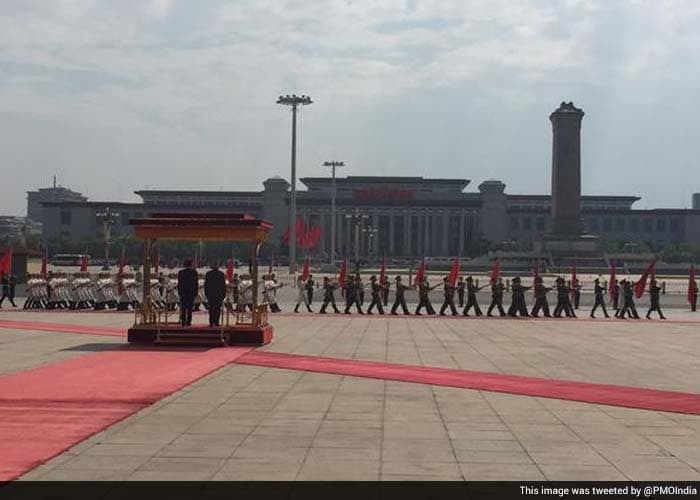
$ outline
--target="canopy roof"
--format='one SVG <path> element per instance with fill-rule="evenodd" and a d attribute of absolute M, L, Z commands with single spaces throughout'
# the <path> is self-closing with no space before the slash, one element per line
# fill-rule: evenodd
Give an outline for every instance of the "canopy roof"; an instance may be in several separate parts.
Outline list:
<path fill-rule="evenodd" d="M 146 218 L 131 219 L 129 223 L 134 227 L 134 233 L 137 239 L 181 240 L 206 240 L 263 242 L 273 227 L 271 223 L 248 214 L 176 213 L 156 213 Z"/>

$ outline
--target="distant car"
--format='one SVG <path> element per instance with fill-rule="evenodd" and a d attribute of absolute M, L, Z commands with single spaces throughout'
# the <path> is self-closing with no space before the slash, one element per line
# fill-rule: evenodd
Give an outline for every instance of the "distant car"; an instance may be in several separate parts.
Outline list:
<path fill-rule="evenodd" d="M 82 262 L 84 255 L 82 254 L 56 254 L 50 259 L 50 263 L 54 266 L 80 266 Z M 91 257 L 87 254 L 88 261 L 90 263 Z"/>

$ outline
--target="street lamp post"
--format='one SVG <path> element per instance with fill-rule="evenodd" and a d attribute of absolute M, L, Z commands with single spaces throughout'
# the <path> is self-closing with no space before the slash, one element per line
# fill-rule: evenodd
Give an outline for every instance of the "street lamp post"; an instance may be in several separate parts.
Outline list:
<path fill-rule="evenodd" d="M 344 167 L 344 161 L 326 161 L 323 165 L 332 169 L 332 182 L 331 205 L 331 233 L 330 256 L 329 260 L 332 265 L 335 261 L 336 228 L 336 186 L 335 182 L 336 178 L 336 167 Z"/>
<path fill-rule="evenodd" d="M 105 258 L 102 270 L 109 270 L 109 246 L 111 235 L 111 226 L 117 222 L 117 218 L 120 214 L 117 212 L 112 212 L 108 206 L 104 212 L 99 212 L 95 215 L 102 220 L 104 239 L 104 252 Z"/>
<path fill-rule="evenodd" d="M 289 270 L 290 274 L 294 274 L 296 270 L 296 232 L 295 228 L 296 224 L 296 133 L 297 107 L 300 105 L 309 105 L 313 102 L 309 96 L 286 95 L 278 97 L 277 104 L 292 106 L 292 116 L 293 114 L 292 125 L 291 169 L 291 192 L 289 222 L 290 226 L 289 259 Z"/>
<path fill-rule="evenodd" d="M 369 218 L 369 216 L 360 212 L 359 210 L 355 209 L 352 213 L 345 216 L 354 226 L 354 242 L 355 266 L 359 269 L 360 241 L 360 232 L 362 229 L 364 224 Z"/>

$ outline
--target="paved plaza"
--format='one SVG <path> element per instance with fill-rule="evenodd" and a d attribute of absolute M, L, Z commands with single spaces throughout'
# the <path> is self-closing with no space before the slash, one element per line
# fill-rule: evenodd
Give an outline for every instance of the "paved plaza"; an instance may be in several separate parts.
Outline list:
<path fill-rule="evenodd" d="M 245 365 L 232 362 L 77 444 L 20 477 L 29 480 L 206 480 L 635 480 L 700 480 L 700 415 L 663 412 L 485 391 Z M 700 316 L 676 309 L 668 311 L 669 321 L 568 320 L 428 317 L 378 317 L 282 313 L 271 318 L 276 339 L 259 351 L 425 366 L 700 394 Z M 124 348 L 125 336 L 36 330 L 0 327 L 0 374 L 4 376 L 75 358 Z M 2 310 L 0 321 L 37 322 L 124 330 L 133 323 L 133 313 L 96 312 L 29 312 Z M 195 321 L 205 322 L 201 312 Z"/>

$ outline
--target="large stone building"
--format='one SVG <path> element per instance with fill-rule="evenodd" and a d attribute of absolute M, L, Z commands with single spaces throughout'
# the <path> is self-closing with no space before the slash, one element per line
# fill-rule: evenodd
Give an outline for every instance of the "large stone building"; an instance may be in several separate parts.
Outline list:
<path fill-rule="evenodd" d="M 497 180 L 487 180 L 479 184 L 478 190 L 469 190 L 470 181 L 466 179 L 441 179 L 417 177 L 349 177 L 336 179 L 336 250 L 339 255 L 354 255 L 356 242 L 359 255 L 418 256 L 446 256 L 484 251 L 485 243 L 498 244 L 505 242 L 524 244 L 538 241 L 551 232 L 551 197 L 547 195 L 508 194 L 504 183 Z M 289 183 L 277 177 L 265 180 L 261 191 L 202 191 L 142 190 L 135 193 L 142 198 L 142 203 L 127 203 L 80 201 L 44 201 L 41 218 L 45 242 L 61 238 L 75 240 L 100 234 L 101 224 L 97 214 L 107 208 L 119 214 L 113 232 L 130 232 L 129 220 L 157 212 L 246 212 L 271 221 L 275 226 L 271 243 L 279 245 L 283 231 L 288 227 Z M 700 244 L 700 209 L 662 209 L 644 210 L 632 208 L 640 198 L 632 196 L 581 196 L 581 224 L 584 231 L 598 235 L 603 240 L 665 242 Z M 323 236 L 314 251 L 324 254 L 330 250 L 331 178 L 308 177 L 299 179 L 306 189 L 297 191 L 298 215 L 309 224 L 321 226 Z"/>

